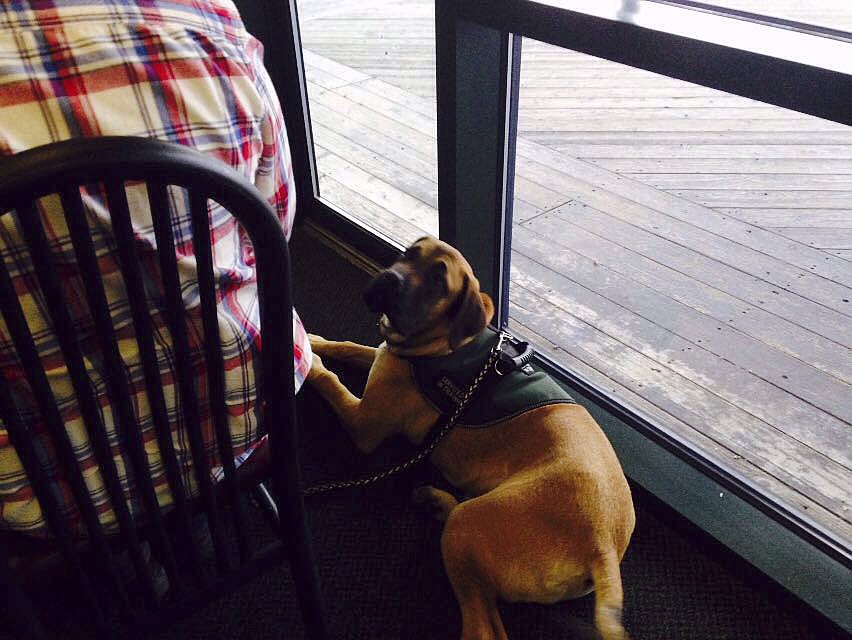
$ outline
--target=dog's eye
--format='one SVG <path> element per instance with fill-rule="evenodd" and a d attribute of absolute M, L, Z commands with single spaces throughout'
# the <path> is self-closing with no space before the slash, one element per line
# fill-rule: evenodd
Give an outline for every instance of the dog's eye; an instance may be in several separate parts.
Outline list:
<path fill-rule="evenodd" d="M 446 264 L 442 262 L 438 262 L 430 271 L 430 278 L 433 285 L 442 295 L 448 293 L 448 287 L 446 279 L 446 270 L 447 272 Z"/>

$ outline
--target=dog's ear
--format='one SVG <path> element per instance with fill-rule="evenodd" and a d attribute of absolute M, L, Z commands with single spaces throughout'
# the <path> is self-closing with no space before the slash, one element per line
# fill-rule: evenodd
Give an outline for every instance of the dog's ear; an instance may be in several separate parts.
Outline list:
<path fill-rule="evenodd" d="M 454 350 L 467 338 L 477 335 L 484 329 L 494 312 L 493 304 L 489 296 L 478 291 L 476 287 L 471 286 L 469 278 L 465 275 L 462 288 L 450 314 L 450 327 L 448 337 L 450 348 Z"/>

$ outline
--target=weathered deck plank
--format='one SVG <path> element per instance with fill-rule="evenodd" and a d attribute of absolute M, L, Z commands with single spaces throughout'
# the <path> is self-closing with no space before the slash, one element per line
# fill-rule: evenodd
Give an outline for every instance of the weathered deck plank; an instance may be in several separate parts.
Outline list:
<path fill-rule="evenodd" d="M 780 227 L 775 230 L 787 237 L 802 243 L 822 249 L 852 249 L 852 228 L 817 228 L 795 227 Z"/>
<path fill-rule="evenodd" d="M 682 158 L 677 167 L 670 167 L 665 159 L 652 157 L 607 159 L 600 158 L 586 159 L 608 170 L 639 179 L 641 174 L 648 174 L 672 176 L 682 174 L 700 174 L 705 176 L 720 174 L 743 176 L 747 180 L 754 176 L 786 174 L 805 183 L 810 175 L 818 175 L 844 177 L 846 186 L 852 183 L 852 159 L 822 159 L 817 164 L 810 159 L 792 158 L 758 158 L 741 156 L 727 159 L 719 158 Z M 667 149 L 670 154 L 673 149 Z"/>
<path fill-rule="evenodd" d="M 533 228 L 547 217 L 556 218 L 552 225 L 557 231 L 562 224 L 563 232 L 552 234 L 556 243 L 571 247 L 630 278 L 636 283 L 659 292 L 708 316 L 723 320 L 725 326 L 762 341 L 767 346 L 792 356 L 799 363 L 805 362 L 848 383 L 852 383 L 852 349 L 828 337 L 823 337 L 796 322 L 802 315 L 792 313 L 787 319 L 760 302 L 773 296 L 771 286 L 755 280 L 748 288 L 730 285 L 743 283 L 743 278 L 732 272 L 726 280 L 717 261 L 696 254 L 693 250 L 580 203 L 572 203 L 540 217 L 527 226 Z M 785 306 L 790 301 L 782 299 Z"/>
<path fill-rule="evenodd" d="M 321 174 L 322 178 L 320 197 L 338 206 L 345 206 L 345 211 L 350 215 L 356 215 L 363 224 L 386 235 L 388 228 L 394 228 L 394 237 L 406 242 L 412 242 L 425 233 L 418 225 L 411 224 L 401 219 L 396 213 L 386 209 L 364 195 L 357 189 L 352 189 L 338 181 L 333 175 Z"/>
<path fill-rule="evenodd" d="M 721 160 L 746 158 L 759 162 L 777 159 L 789 159 L 800 161 L 821 160 L 810 164 L 817 173 L 825 173 L 823 166 L 829 167 L 833 161 L 841 162 L 852 159 L 852 145 L 847 145 L 834 143 L 822 145 L 812 144 L 805 145 L 785 144 L 777 141 L 768 145 L 750 145 L 742 143 L 728 145 L 720 144 L 690 144 L 670 145 L 651 142 L 640 144 L 635 143 L 620 145 L 597 144 L 575 145 L 557 150 L 594 162 L 604 159 L 609 161 L 646 160 L 661 163 L 667 172 L 675 172 L 684 160 L 702 159 Z"/>
<path fill-rule="evenodd" d="M 437 235 L 438 229 L 436 210 L 392 184 L 366 171 L 326 148 L 327 154 L 323 159 L 321 172 L 334 177 L 338 182 L 359 193 L 385 210 L 393 212 L 398 218 L 421 230 L 421 235 L 425 233 Z"/>
<path fill-rule="evenodd" d="M 804 245 L 796 245 L 770 231 L 721 215 L 712 209 L 667 192 L 601 169 L 591 164 L 554 151 L 542 145 L 519 139 L 517 145 L 518 171 L 529 171 L 550 184 L 557 184 L 564 193 L 586 192 L 587 204 L 607 210 L 630 208 L 637 213 L 647 213 L 672 230 L 682 224 L 689 226 L 683 228 L 692 234 L 708 233 L 718 237 L 726 245 L 725 250 L 740 252 L 742 258 L 737 264 L 759 271 L 761 275 L 783 287 L 797 287 L 805 283 L 832 295 L 839 292 L 834 282 L 842 283 L 846 287 L 852 285 L 852 276 L 847 267 L 821 252 Z M 755 263 L 765 261 L 774 268 L 768 275 Z M 814 290 L 809 287 L 805 292 L 806 297 L 812 297 Z M 836 299 L 832 296 L 828 305 L 833 305 Z"/>
<path fill-rule="evenodd" d="M 718 212 L 736 217 L 750 223 L 767 228 L 794 227 L 811 229 L 838 228 L 844 229 L 850 227 L 850 217 L 848 211 L 843 209 L 820 209 L 808 207 L 799 209 L 789 208 L 780 209 L 766 208 L 716 208 Z"/>
<path fill-rule="evenodd" d="M 642 175 L 643 183 L 666 191 L 685 189 L 794 191 L 842 191 L 849 195 L 852 185 L 852 174 L 834 174 L 754 173 L 747 175 L 731 173 L 657 173 L 650 175 Z M 629 172 L 624 174 L 633 177 Z"/>
<path fill-rule="evenodd" d="M 719 388 L 696 376 L 692 364 L 709 355 L 700 353 L 693 343 L 684 340 L 642 317 L 599 296 L 563 274 L 527 257 L 523 248 L 515 257 L 516 271 L 514 275 L 517 290 L 512 293 L 524 301 L 524 308 L 543 311 L 542 302 L 553 308 L 544 318 L 552 321 L 561 316 L 570 316 L 573 335 L 570 343 L 572 351 L 588 353 L 587 358 L 616 381 L 642 395 L 670 414 L 684 418 L 692 430 L 699 430 L 743 458 L 770 468 L 772 475 L 789 483 L 808 496 L 835 511 L 842 510 L 845 489 L 835 484 L 847 473 L 842 465 L 773 427 L 760 416 L 756 416 L 736 401 L 719 393 Z M 734 371 L 729 363 L 716 358 L 714 373 L 717 380 Z M 815 469 L 805 483 L 794 471 L 802 466 Z M 608 310 L 605 322 L 601 323 L 595 313 Z M 540 332 L 547 334 L 546 323 L 538 321 Z M 535 240 L 545 247 L 548 239 L 538 236 Z M 530 300 L 530 293 L 539 300 Z"/>
<path fill-rule="evenodd" d="M 437 184 L 435 180 L 424 177 L 405 168 L 386 156 L 376 153 L 372 150 L 363 146 L 325 126 L 319 125 L 314 127 L 314 135 L 315 143 L 320 147 L 332 151 L 337 155 L 362 168 L 369 167 L 370 174 L 394 186 L 398 189 L 416 198 L 425 205 L 435 209 L 437 201 Z"/>
<path fill-rule="evenodd" d="M 791 126 L 791 130 L 780 129 L 764 131 L 641 131 L 530 131 L 525 134 L 526 138 L 552 147 L 558 150 L 567 151 L 570 145 L 587 144 L 620 145 L 626 146 L 650 144 L 679 145 L 716 145 L 721 144 L 735 146 L 743 144 L 768 146 L 779 145 L 835 145 L 841 143 L 845 145 L 852 145 L 852 132 L 806 132 L 795 130 L 795 126 Z"/>
<path fill-rule="evenodd" d="M 801 457 L 793 456 L 794 464 L 786 472 L 759 458 L 740 455 L 730 449 L 730 434 L 718 434 L 718 441 L 706 434 L 707 426 L 717 424 L 708 420 L 700 402 L 691 408 L 687 401 L 695 398 L 693 394 L 679 395 L 680 384 L 690 384 L 688 379 L 660 370 L 661 376 L 648 385 L 648 372 L 658 367 L 655 361 L 633 350 L 625 349 L 622 344 L 548 302 L 535 287 L 527 290 L 523 285 L 527 282 L 516 279 L 517 284 L 512 290 L 513 312 L 509 327 L 522 327 L 521 334 L 529 337 L 550 356 L 655 420 L 659 424 L 691 442 L 791 505 L 804 511 L 845 539 L 852 537 L 852 527 L 848 520 L 848 496 L 841 496 L 842 506 L 838 509 L 830 507 L 815 492 L 809 466 Z M 670 400 L 675 394 L 685 400 L 671 404 Z M 613 361 L 621 364 L 619 368 L 612 368 Z M 631 372 L 626 376 L 621 370 Z"/>
<path fill-rule="evenodd" d="M 852 200 L 852 190 L 837 191 L 819 190 L 800 190 L 702 189 L 675 189 L 670 192 L 676 196 L 681 197 L 710 208 L 750 207 L 769 208 L 833 208 L 848 211 Z"/>
<path fill-rule="evenodd" d="M 311 118 L 324 129 L 333 131 L 385 158 L 389 159 L 407 169 L 434 182 L 437 182 L 437 169 L 434 156 L 412 148 L 395 137 L 390 136 L 379 126 L 371 127 L 361 123 L 356 118 L 327 107 L 320 100 L 316 100 L 311 107 Z"/>
<path fill-rule="evenodd" d="M 832 452 L 831 457 L 844 466 L 852 467 L 852 433 L 838 415 L 849 415 L 852 399 L 843 391 L 848 384 L 720 321 L 717 313 L 707 314 L 623 275 L 608 262 L 601 262 L 602 255 L 591 240 L 581 247 L 572 235 L 573 228 L 558 217 L 545 215 L 513 231 L 513 241 L 517 243 L 513 262 L 520 253 L 556 274 L 566 274 L 572 285 L 571 289 L 557 288 L 560 296 L 570 295 L 575 305 L 594 313 L 597 326 L 607 328 L 608 335 L 652 349 L 657 362 L 670 368 L 681 366 L 683 375 L 693 375 L 699 382 L 710 381 L 715 394 L 771 425 L 784 425 L 784 433 L 815 450 Z M 556 280 L 567 285 L 567 280 Z"/>

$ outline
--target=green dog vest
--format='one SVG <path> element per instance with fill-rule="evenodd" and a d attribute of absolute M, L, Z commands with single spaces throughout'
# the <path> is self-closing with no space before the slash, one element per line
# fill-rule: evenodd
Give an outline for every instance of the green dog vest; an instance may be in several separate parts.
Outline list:
<path fill-rule="evenodd" d="M 547 374 L 528 364 L 501 376 L 494 372 L 490 372 L 457 422 L 458 426 L 473 428 L 487 427 L 541 406 L 559 403 L 574 403 L 573 399 Z M 412 378 L 420 391 L 439 412 L 450 416 L 460 403 L 465 392 L 484 365 L 498 338 L 497 332 L 488 328 L 472 341 L 449 355 L 436 357 L 409 357 Z"/>

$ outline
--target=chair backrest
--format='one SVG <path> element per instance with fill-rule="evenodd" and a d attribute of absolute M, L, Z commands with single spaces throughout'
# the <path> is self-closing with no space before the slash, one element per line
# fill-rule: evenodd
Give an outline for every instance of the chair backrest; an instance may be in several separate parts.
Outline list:
<path fill-rule="evenodd" d="M 288 246 L 279 220 L 251 183 L 223 163 L 187 147 L 145 138 L 106 137 L 62 141 L 0 159 L 0 216 L 15 215 L 32 258 L 37 280 L 118 525 L 123 549 L 128 553 L 144 595 L 144 612 L 136 611 L 120 574 L 108 535 L 103 531 L 9 273 L 0 260 L 0 308 L 62 474 L 69 485 L 92 549 L 101 559 L 97 577 L 85 572 L 73 531 L 60 508 L 56 483 L 50 478 L 36 438 L 22 418 L 6 380 L 0 380 L 0 414 L 40 504 L 50 530 L 78 581 L 100 636 L 111 638 L 116 629 L 137 628 L 146 619 L 176 615 L 235 584 L 288 554 L 309 637 L 326 637 L 300 490 L 295 425 L 292 307 Z M 258 401 L 269 440 L 281 524 L 276 542 L 252 550 L 236 474 L 227 422 L 224 369 L 217 317 L 217 290 L 213 272 L 208 200 L 215 201 L 235 217 L 252 242 L 255 256 L 262 340 Z M 166 523 L 151 481 L 145 449 L 134 409 L 87 220 L 81 188 L 102 185 L 132 318 L 156 435 L 174 505 Z M 59 195 L 95 331 L 116 433 L 131 467 L 145 523 L 127 506 L 107 435 L 57 271 L 56 258 L 45 236 L 36 201 L 52 194 Z M 156 356 L 142 265 L 137 254 L 126 189 L 127 182 L 145 184 L 153 222 L 167 327 L 172 339 L 177 391 L 189 442 L 198 496 L 190 498 L 175 451 Z M 221 488 L 215 486 L 204 451 L 194 375 L 170 217 L 169 189 L 184 188 L 189 204 L 203 328 L 207 394 L 224 477 Z M 213 543 L 215 571 L 201 558 L 193 540 L 191 514 L 199 505 L 205 514 Z M 139 537 L 143 525 L 169 579 L 169 601 L 161 602 Z M 103 586 L 117 603 L 120 624 L 104 606 Z M 27 616 L 33 630 L 39 623 Z M 0 575 L 10 575 L 5 565 Z"/>

